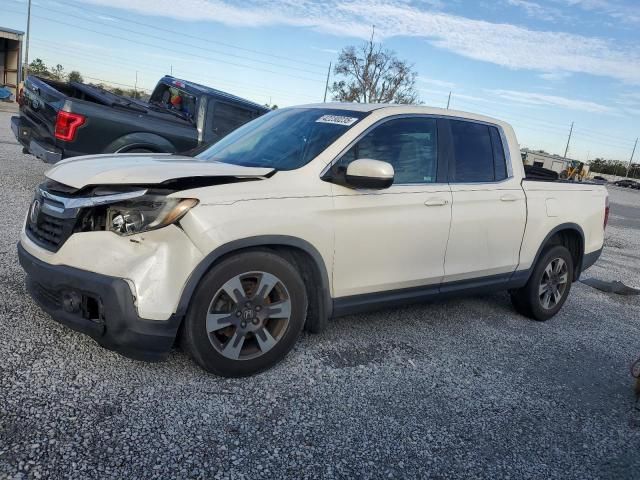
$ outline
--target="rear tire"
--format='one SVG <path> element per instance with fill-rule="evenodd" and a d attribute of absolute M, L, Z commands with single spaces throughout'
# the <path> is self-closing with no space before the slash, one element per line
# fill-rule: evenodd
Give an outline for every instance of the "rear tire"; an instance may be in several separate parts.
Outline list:
<path fill-rule="evenodd" d="M 201 366 L 209 372 L 226 377 L 238 377 L 251 375 L 269 368 L 283 359 L 295 344 L 304 326 L 307 310 L 307 298 L 305 286 L 300 275 L 293 265 L 278 255 L 267 251 L 250 251 L 232 256 L 215 266 L 204 276 L 193 297 L 184 323 L 181 341 L 183 349 Z"/>
<path fill-rule="evenodd" d="M 547 247 L 542 253 L 526 285 L 522 288 L 511 292 L 511 300 L 514 307 L 520 314 L 538 321 L 545 321 L 553 317 L 562 307 L 568 297 L 573 279 L 574 266 L 571 254 L 567 248 L 561 245 Z"/>

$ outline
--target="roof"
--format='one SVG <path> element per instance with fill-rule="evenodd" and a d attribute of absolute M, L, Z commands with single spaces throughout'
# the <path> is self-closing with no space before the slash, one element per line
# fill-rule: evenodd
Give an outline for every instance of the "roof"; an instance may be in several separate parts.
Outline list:
<path fill-rule="evenodd" d="M 0 27 L 0 38 L 7 38 L 13 40 L 21 40 L 21 38 L 24 34 L 24 32 L 4 27 Z"/>
<path fill-rule="evenodd" d="M 539 157 L 543 157 L 559 161 L 560 161 L 570 162 L 577 161 L 572 159 L 563 157 L 559 155 L 555 154 L 543 153 L 535 151 L 529 150 L 524 152 L 525 154 L 529 155 L 534 155 Z"/>
<path fill-rule="evenodd" d="M 175 85 L 178 87 L 183 88 L 191 93 L 198 94 L 206 94 L 215 96 L 221 99 L 225 99 L 231 102 L 238 103 L 257 110 L 261 112 L 265 112 L 270 110 L 264 106 L 251 101 L 217 89 L 186 80 L 177 78 L 166 74 L 160 81 L 165 81 L 169 83 L 179 82 L 183 85 Z"/>
<path fill-rule="evenodd" d="M 377 104 L 363 103 L 331 102 L 327 103 L 318 103 L 295 106 L 295 108 L 318 108 L 342 110 L 346 110 L 362 112 L 369 112 L 389 106 L 392 104 Z"/>
<path fill-rule="evenodd" d="M 385 111 L 392 111 L 397 114 L 423 114 L 475 120 L 488 123 L 502 125 L 507 123 L 498 119 L 470 112 L 432 107 L 423 105 L 378 103 L 380 104 L 362 103 L 328 102 L 330 103 L 320 103 L 301 105 L 293 108 L 320 108 L 327 109 L 346 110 L 362 112 Z"/>

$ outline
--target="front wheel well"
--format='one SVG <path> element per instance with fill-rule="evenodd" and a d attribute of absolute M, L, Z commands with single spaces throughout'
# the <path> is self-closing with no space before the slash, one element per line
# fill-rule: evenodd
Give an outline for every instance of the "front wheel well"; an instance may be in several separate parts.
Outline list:
<path fill-rule="evenodd" d="M 325 270 L 324 274 L 314 257 L 303 249 L 294 246 L 278 244 L 264 244 L 234 249 L 216 258 L 202 275 L 201 279 L 214 266 L 228 258 L 243 253 L 254 251 L 265 251 L 275 253 L 282 257 L 294 265 L 299 272 L 305 285 L 308 301 L 308 306 L 305 330 L 314 333 L 319 333 L 325 328 L 330 316 L 330 295 Z"/>
<path fill-rule="evenodd" d="M 576 281 L 579 277 L 581 270 L 584 251 L 584 240 L 580 232 L 574 229 L 568 228 L 556 232 L 549 238 L 545 245 L 544 249 L 557 245 L 561 245 L 567 248 L 571 254 L 574 265 L 573 280 Z"/>

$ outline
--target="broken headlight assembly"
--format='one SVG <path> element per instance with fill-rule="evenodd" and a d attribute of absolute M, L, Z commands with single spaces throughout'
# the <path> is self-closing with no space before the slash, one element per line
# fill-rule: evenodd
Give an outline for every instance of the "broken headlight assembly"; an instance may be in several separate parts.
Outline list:
<path fill-rule="evenodd" d="M 124 236 L 136 234 L 165 227 L 178 221 L 192 208 L 197 205 L 198 200 L 192 199 L 169 198 L 162 195 L 144 195 L 137 198 L 108 205 L 106 210 L 105 229 Z"/>

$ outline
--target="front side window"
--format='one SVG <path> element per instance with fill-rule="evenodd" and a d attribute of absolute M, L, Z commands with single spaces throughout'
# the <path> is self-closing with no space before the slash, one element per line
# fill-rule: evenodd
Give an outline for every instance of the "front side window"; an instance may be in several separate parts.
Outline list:
<path fill-rule="evenodd" d="M 355 144 L 340 160 L 339 169 L 346 169 L 350 162 L 357 159 L 371 159 L 389 162 L 395 170 L 394 184 L 432 183 L 436 181 L 437 161 L 437 123 L 436 119 L 415 117 L 390 120 L 374 128 Z"/>
<path fill-rule="evenodd" d="M 369 113 L 347 110 L 315 108 L 288 108 L 271 112 L 256 119 L 235 130 L 195 157 L 207 161 L 217 161 L 244 166 L 273 168 L 279 170 L 294 170 L 307 164 Z"/>

